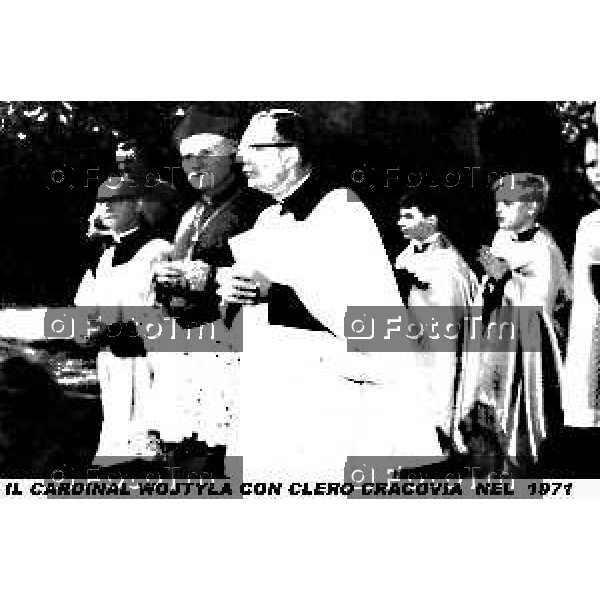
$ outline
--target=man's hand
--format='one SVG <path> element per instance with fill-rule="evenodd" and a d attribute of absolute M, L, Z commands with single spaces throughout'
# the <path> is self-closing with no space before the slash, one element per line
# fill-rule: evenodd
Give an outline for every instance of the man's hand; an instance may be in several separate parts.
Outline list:
<path fill-rule="evenodd" d="M 159 284 L 168 287 L 184 287 L 186 283 L 186 279 L 184 269 L 180 262 L 170 261 L 156 263 L 154 267 L 154 278 Z"/>
<path fill-rule="evenodd" d="M 157 263 L 154 268 L 155 280 L 160 284 L 170 287 L 188 287 L 193 291 L 200 291 L 204 290 L 210 272 L 211 266 L 204 262 L 199 260 L 193 261 L 166 261 Z"/>
<path fill-rule="evenodd" d="M 219 285 L 217 293 L 222 299 L 223 303 L 234 303 L 246 305 L 253 305 L 259 303 L 261 296 L 261 284 L 256 278 L 247 276 L 229 268 L 224 268 L 219 270 L 217 278 Z"/>
<path fill-rule="evenodd" d="M 501 258 L 494 256 L 490 251 L 489 247 L 484 246 L 480 250 L 478 256 L 478 261 L 483 267 L 488 276 L 496 280 L 500 280 L 510 271 L 510 267 L 507 261 Z"/>

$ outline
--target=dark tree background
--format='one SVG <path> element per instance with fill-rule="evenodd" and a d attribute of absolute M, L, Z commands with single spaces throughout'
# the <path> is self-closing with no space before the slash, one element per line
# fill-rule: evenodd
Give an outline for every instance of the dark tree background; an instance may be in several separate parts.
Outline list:
<path fill-rule="evenodd" d="M 482 241 L 487 241 L 494 227 L 488 185 L 489 172 L 514 169 L 540 170 L 548 175 L 553 187 L 547 221 L 569 259 L 577 219 L 592 208 L 590 190 L 583 173 L 583 150 L 587 137 L 594 135 L 590 102 L 483 103 L 467 102 L 316 102 L 260 101 L 252 102 L 197 102 L 205 111 L 239 115 L 245 121 L 256 111 L 276 106 L 300 110 L 310 123 L 327 175 L 356 190 L 369 206 L 381 229 L 391 254 L 400 241 L 394 221 L 395 200 L 416 185 L 430 186 L 445 199 L 445 214 L 451 236 L 469 259 Z M 4 210 L 0 243 L 0 304 L 44 305 L 69 303 L 81 276 L 86 252 L 85 232 L 99 182 L 117 171 L 113 156 L 118 142 L 134 138 L 143 150 L 150 170 L 177 186 L 183 206 L 192 200 L 192 192 L 181 172 L 178 154 L 172 143 L 172 134 L 189 102 L 11 102 L 0 103 L 0 197 Z"/>

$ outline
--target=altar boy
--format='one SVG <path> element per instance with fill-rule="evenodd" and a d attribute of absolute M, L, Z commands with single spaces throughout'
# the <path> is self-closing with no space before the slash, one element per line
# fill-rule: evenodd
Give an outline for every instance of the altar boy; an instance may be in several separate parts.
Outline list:
<path fill-rule="evenodd" d="M 445 329 L 450 324 L 462 325 L 473 300 L 476 287 L 475 275 L 442 230 L 445 199 L 440 193 L 430 188 L 416 188 L 400 199 L 397 224 L 409 243 L 396 259 L 395 264 L 396 279 L 408 311 L 415 316 L 414 321 L 428 324 L 434 320 L 439 322 L 438 331 L 458 333 L 457 329 Z M 428 343 L 421 343 L 417 349 L 422 375 L 422 380 L 435 409 L 437 431 L 443 448 L 447 450 L 457 445 L 456 439 L 459 424 L 455 420 L 455 409 L 457 398 L 461 393 L 464 338 L 458 334 L 451 348 L 439 346 L 437 340 L 424 338 Z"/>
<path fill-rule="evenodd" d="M 540 225 L 538 220 L 548 201 L 549 182 L 542 175 L 525 172 L 514 172 L 495 182 L 493 188 L 498 228 L 491 246 L 482 248 L 479 259 L 486 272 L 481 289 L 481 300 L 485 319 L 496 323 L 499 310 L 506 307 L 517 307 L 513 313 L 514 341 L 511 347 L 501 351 L 484 343 L 478 356 L 479 366 L 473 378 L 469 375 L 464 408 L 475 401 L 483 402 L 492 408 L 504 454 L 515 467 L 526 468 L 538 459 L 541 442 L 561 423 L 562 362 L 553 318 L 561 300 L 570 297 L 570 284 L 562 254 L 548 231 Z"/>

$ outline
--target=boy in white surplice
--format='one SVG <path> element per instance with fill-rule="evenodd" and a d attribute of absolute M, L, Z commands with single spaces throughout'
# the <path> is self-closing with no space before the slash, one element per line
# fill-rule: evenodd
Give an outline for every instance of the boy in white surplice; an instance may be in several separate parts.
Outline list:
<path fill-rule="evenodd" d="M 399 288 L 408 311 L 415 314 L 415 322 L 428 323 L 433 318 L 443 321 L 441 329 L 453 323 L 462 324 L 473 301 L 477 282 L 474 274 L 456 249 L 440 228 L 444 200 L 435 190 L 417 188 L 401 199 L 397 222 L 403 234 L 410 242 L 395 260 L 395 271 Z M 456 445 L 457 425 L 454 419 L 456 398 L 461 392 L 461 378 L 464 338 L 457 336 L 452 351 L 436 349 L 434 341 L 417 353 L 422 373 L 422 381 L 435 407 L 436 424 L 442 445 L 446 450 Z"/>
<path fill-rule="evenodd" d="M 483 278 L 478 300 L 489 323 L 501 321 L 500 310 L 509 307 L 518 308 L 513 312 L 514 340 L 510 347 L 502 350 L 488 346 L 482 338 L 477 367 L 468 371 L 463 416 L 476 401 L 489 406 L 502 450 L 515 466 L 525 467 L 538 459 L 540 443 L 562 422 L 561 406 L 562 364 L 553 318 L 562 299 L 570 297 L 570 284 L 562 254 L 548 231 L 539 225 L 538 218 L 548 199 L 548 183 L 544 177 L 530 173 L 512 173 L 495 182 L 493 187 L 499 228 L 490 247 L 482 248 L 479 259 L 487 274 Z"/>

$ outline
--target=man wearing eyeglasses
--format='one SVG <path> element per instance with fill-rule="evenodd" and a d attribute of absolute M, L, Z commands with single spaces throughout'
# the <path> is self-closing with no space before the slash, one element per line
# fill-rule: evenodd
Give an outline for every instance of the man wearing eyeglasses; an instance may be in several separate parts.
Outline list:
<path fill-rule="evenodd" d="M 229 240 L 237 264 L 221 273 L 219 293 L 225 304 L 244 304 L 244 352 L 242 358 L 242 398 L 240 402 L 240 451 L 244 460 L 245 480 L 306 481 L 341 481 L 347 455 L 411 455 L 429 457 L 440 451 L 433 421 L 425 419 L 426 401 L 421 402 L 419 386 L 409 384 L 414 362 L 409 353 L 360 354 L 347 352 L 344 323 L 348 306 L 402 306 L 392 270 L 375 223 L 360 199 L 351 191 L 322 176 L 317 159 L 315 137 L 302 117 L 292 110 L 278 109 L 254 114 L 242 138 L 237 152 L 250 187 L 270 195 L 276 204 L 262 211 L 252 229 Z M 405 385 L 405 398 L 397 394 L 399 378 Z"/>
<path fill-rule="evenodd" d="M 315 159 L 316 149 L 305 121 L 297 114 L 290 110 L 280 109 L 257 114 L 253 117 L 242 138 L 238 150 L 238 159 L 248 180 L 248 186 L 270 196 L 276 203 L 262 218 L 263 225 L 274 215 L 285 215 L 302 224 L 326 196 L 338 186 L 322 177 Z M 305 329 L 326 330 L 326 325 L 317 321 L 299 300 L 290 286 L 266 280 L 262 277 L 251 277 L 239 270 L 239 263 L 234 269 L 221 275 L 219 292 L 225 303 L 232 304 L 252 305 L 262 301 L 268 301 L 269 323 Z M 269 227 L 262 227 L 263 236 Z"/>

